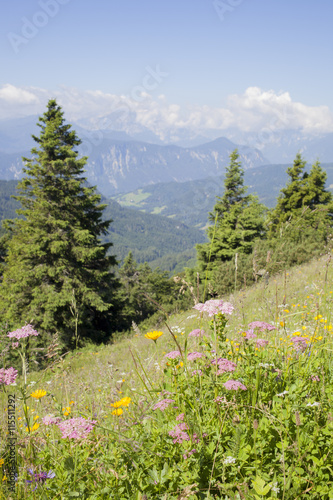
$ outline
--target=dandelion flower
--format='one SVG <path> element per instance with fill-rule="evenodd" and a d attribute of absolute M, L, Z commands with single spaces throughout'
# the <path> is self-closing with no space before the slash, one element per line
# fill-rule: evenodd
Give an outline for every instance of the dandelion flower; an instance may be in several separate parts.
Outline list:
<path fill-rule="evenodd" d="M 121 408 L 116 408 L 113 412 L 112 410 L 112 415 L 114 415 L 119 416 L 123 414 L 123 409 Z"/>
<path fill-rule="evenodd" d="M 35 398 L 36 399 L 40 399 L 46 395 L 47 393 L 47 391 L 43 390 L 37 390 L 32 393 L 31 392 L 31 396 Z"/>

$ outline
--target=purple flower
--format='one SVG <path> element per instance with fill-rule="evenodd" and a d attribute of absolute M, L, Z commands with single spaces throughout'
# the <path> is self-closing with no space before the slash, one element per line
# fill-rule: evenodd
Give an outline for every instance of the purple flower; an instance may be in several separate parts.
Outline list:
<path fill-rule="evenodd" d="M 251 322 L 248 326 L 250 329 L 254 329 L 257 328 L 261 331 L 265 331 L 266 330 L 271 331 L 276 329 L 276 327 L 268 323 L 261 321 L 253 321 L 255 322 Z"/>
<path fill-rule="evenodd" d="M 164 411 L 170 404 L 176 402 L 172 399 L 163 399 L 154 405 L 153 410 L 155 410 L 159 409 L 162 411 Z"/>
<path fill-rule="evenodd" d="M 196 370 L 192 371 L 191 375 L 193 376 L 195 375 L 202 376 L 203 373 L 202 370 L 198 369 L 200 370 Z"/>
<path fill-rule="evenodd" d="M 88 435 L 93 429 L 94 425 L 98 422 L 95 420 L 84 419 L 82 416 L 78 418 L 74 418 L 63 421 L 58 423 L 57 425 L 62 433 L 61 437 L 65 439 L 67 437 L 70 439 L 75 439 L 79 440 L 81 439 L 85 439 Z"/>
<path fill-rule="evenodd" d="M 214 402 L 218 404 L 218 405 L 226 403 L 226 398 L 224 397 L 219 396 L 215 398 L 214 401 Z"/>
<path fill-rule="evenodd" d="M 247 390 L 246 386 L 241 383 L 241 382 L 233 380 L 229 380 L 223 384 L 227 390 L 235 390 L 237 391 L 238 389 Z"/>
<path fill-rule="evenodd" d="M 12 367 L 11 367 L 7 369 L 2 368 L 1 370 L 0 368 L 0 384 L 9 385 L 14 384 L 18 374 L 18 371 Z"/>
<path fill-rule="evenodd" d="M 214 299 L 206 301 L 203 305 L 203 303 L 199 303 L 194 306 L 194 308 L 202 312 L 207 312 L 210 317 L 215 315 L 219 313 L 221 313 L 225 315 L 231 315 L 234 309 L 234 307 L 229 303 L 222 300 L 221 300 Z"/>
<path fill-rule="evenodd" d="M 163 357 L 170 359 L 175 359 L 181 356 L 180 352 L 178 351 L 172 351 L 168 353 Z"/>
<path fill-rule="evenodd" d="M 33 491 L 37 489 L 39 485 L 43 485 L 47 479 L 50 479 L 55 477 L 55 473 L 50 470 L 51 471 L 45 472 L 35 473 L 32 468 L 28 468 L 27 470 L 32 477 L 34 479 L 30 480 L 26 480 L 27 483 L 32 483 L 36 484 L 36 485 Z"/>
<path fill-rule="evenodd" d="M 305 351 L 307 347 L 307 342 L 309 342 L 309 338 L 305 337 L 296 336 L 291 338 L 291 342 L 293 343 L 293 347 L 297 350 L 295 351 Z"/>
<path fill-rule="evenodd" d="M 257 348 L 261 347 L 265 347 L 269 342 L 268 340 L 264 339 L 257 339 L 256 342 L 256 346 Z"/>
<path fill-rule="evenodd" d="M 200 337 L 204 335 L 205 335 L 205 331 L 202 329 L 196 329 L 194 330 L 189 333 L 189 337 Z"/>
<path fill-rule="evenodd" d="M 62 421 L 61 417 L 55 417 L 55 416 L 51 414 L 52 415 L 48 415 L 43 418 L 42 421 L 44 425 L 56 425 L 60 422 Z"/>
<path fill-rule="evenodd" d="M 8 334 L 7 336 L 10 338 L 15 338 L 19 340 L 20 339 L 25 338 L 31 336 L 37 336 L 39 335 L 37 331 L 36 331 L 31 327 L 33 326 L 29 324 L 22 327 L 22 328 L 9 333 Z"/>
<path fill-rule="evenodd" d="M 194 360 L 202 358 L 205 355 L 199 352 L 193 352 L 188 354 L 187 359 L 189 361 L 194 361 Z"/>

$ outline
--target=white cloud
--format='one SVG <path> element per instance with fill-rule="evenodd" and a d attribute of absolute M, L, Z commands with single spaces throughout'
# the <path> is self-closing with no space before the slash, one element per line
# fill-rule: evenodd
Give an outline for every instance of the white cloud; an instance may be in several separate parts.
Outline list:
<path fill-rule="evenodd" d="M 44 89 L 16 87 L 8 84 L 0 88 L 0 118 L 23 116 L 43 113 L 48 99 L 55 97 L 64 110 L 66 118 L 70 121 L 79 121 L 94 128 L 112 127 L 113 123 L 117 123 L 118 128 L 145 127 L 162 137 L 185 127 L 197 133 L 212 130 L 224 132 L 231 129 L 257 134 L 264 129 L 274 130 L 293 129 L 300 129 L 307 133 L 333 132 L 333 114 L 327 106 L 308 106 L 299 102 L 294 102 L 288 92 L 277 93 L 272 90 L 265 91 L 257 87 L 250 87 L 242 94 L 235 94 L 228 97 L 225 107 L 193 106 L 182 107 L 178 105 L 168 103 L 164 95 L 160 95 L 154 100 L 148 93 L 143 92 L 135 99 L 129 96 L 111 94 L 96 90 L 83 91 L 75 88 L 61 87 L 52 92 Z M 108 115 L 112 115 L 109 121 L 102 118 Z"/>

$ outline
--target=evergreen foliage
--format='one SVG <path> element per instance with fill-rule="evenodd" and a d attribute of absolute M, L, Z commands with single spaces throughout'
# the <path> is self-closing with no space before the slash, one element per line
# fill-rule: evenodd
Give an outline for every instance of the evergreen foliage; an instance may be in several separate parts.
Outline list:
<path fill-rule="evenodd" d="M 209 242 L 201 245 L 197 245 L 198 259 L 201 270 L 211 271 L 217 268 L 220 262 L 228 261 L 237 253 L 243 253 L 247 254 L 251 252 L 254 240 L 264 234 L 264 221 L 265 207 L 259 203 L 258 198 L 253 195 L 246 195 L 247 187 L 244 186 L 244 172 L 238 159 L 239 157 L 237 149 L 230 154 L 230 163 L 227 169 L 224 184 L 225 190 L 222 197 L 218 197 L 213 212 L 209 214 L 209 220 L 214 223 L 207 230 Z"/>
<path fill-rule="evenodd" d="M 16 212 L 25 218 L 6 221 L 5 226 L 11 236 L 7 244 L 7 252 L 0 291 L 0 308 L 2 316 L 14 329 L 30 322 L 42 334 L 59 332 L 64 347 L 73 346 L 73 336 L 100 342 L 110 336 L 112 325 L 112 310 L 115 281 L 111 268 L 116 264 L 115 257 L 105 255 L 113 243 L 101 244 L 100 238 L 108 231 L 111 220 L 103 221 L 101 216 L 106 205 L 99 204 L 100 198 L 93 187 L 83 187 L 86 180 L 82 175 L 87 158 L 78 159 L 76 148 L 81 142 L 69 124 L 65 124 L 62 111 L 55 100 L 50 100 L 43 116 L 39 118 L 40 136 L 32 136 L 38 145 L 31 150 L 32 159 L 24 158 L 26 175 L 18 185 L 19 195 L 15 197 L 23 207 Z"/>

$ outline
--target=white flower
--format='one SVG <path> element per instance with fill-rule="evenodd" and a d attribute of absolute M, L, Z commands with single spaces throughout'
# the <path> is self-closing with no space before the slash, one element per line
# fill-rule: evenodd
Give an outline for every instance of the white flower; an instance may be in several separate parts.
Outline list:
<path fill-rule="evenodd" d="M 289 393 L 289 391 L 283 391 L 282 393 L 276 394 L 276 396 L 281 397 L 285 396 L 284 395 Z"/>
<path fill-rule="evenodd" d="M 37 383 L 35 381 L 31 381 L 29 385 L 30 386 L 34 385 Z"/>
<path fill-rule="evenodd" d="M 46 384 L 51 384 L 52 381 L 46 381 Z"/>
<path fill-rule="evenodd" d="M 267 369 L 270 367 L 274 367 L 275 366 L 272 362 L 271 364 L 267 363 L 259 363 L 259 366 Z"/>
<path fill-rule="evenodd" d="M 279 493 L 280 492 L 280 488 L 277 485 L 279 484 L 276 482 L 274 483 L 273 484 L 271 490 L 276 493 Z"/>
<path fill-rule="evenodd" d="M 305 406 L 311 406 L 309 407 L 318 406 L 321 404 L 318 402 L 313 402 L 315 403 L 310 404 L 312 403 L 309 403 Z"/>
<path fill-rule="evenodd" d="M 225 458 L 223 462 L 224 465 L 232 464 L 236 462 L 236 459 L 231 456 L 229 456 Z"/>

